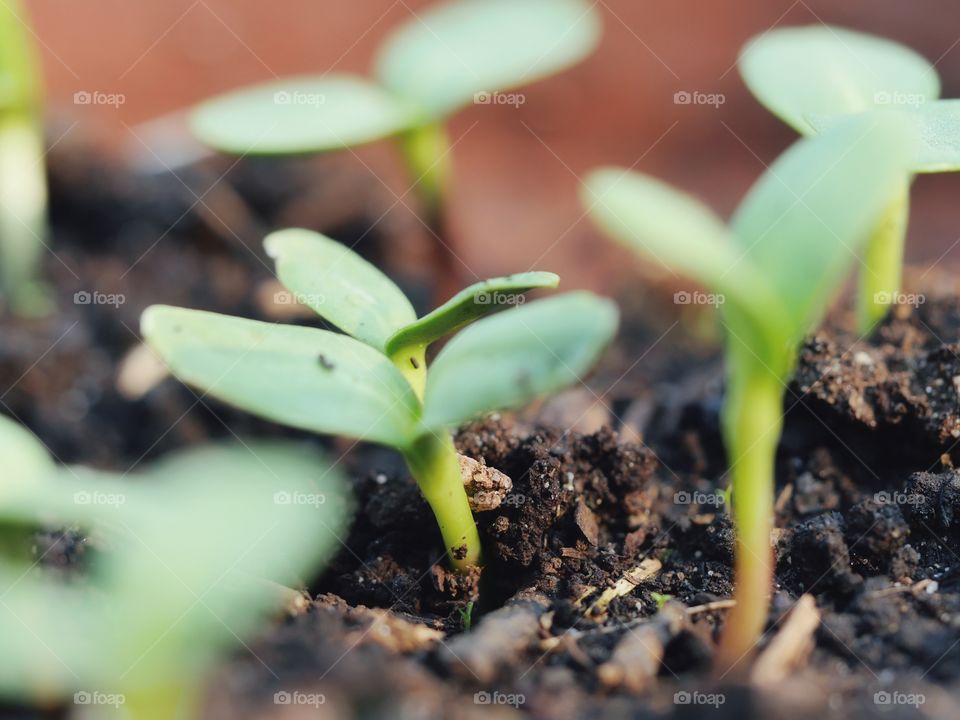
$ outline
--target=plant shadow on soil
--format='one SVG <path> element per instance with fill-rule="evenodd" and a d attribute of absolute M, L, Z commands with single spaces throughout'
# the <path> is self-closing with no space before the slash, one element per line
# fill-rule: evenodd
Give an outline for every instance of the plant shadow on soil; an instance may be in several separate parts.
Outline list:
<path fill-rule="evenodd" d="M 960 299 L 948 297 L 914 308 L 896 308 L 873 336 L 860 340 L 837 328 L 821 331 L 806 342 L 786 398 L 786 427 L 777 462 L 776 538 L 777 582 L 763 647 L 775 636 L 798 596 L 811 593 L 821 615 L 807 662 L 777 682 L 760 687 L 709 679 L 710 661 L 732 587 L 733 532 L 722 496 L 726 463 L 717 425 L 723 385 L 717 356 L 678 342 L 654 343 L 664 331 L 649 310 L 627 306 L 622 338 L 589 383 L 612 410 L 587 431 L 551 429 L 539 414 L 487 419 L 460 431 L 458 449 L 512 477 L 513 489 L 498 508 L 478 514 L 487 566 L 479 581 L 445 572 L 433 517 L 395 454 L 363 445 L 345 456 L 359 511 L 341 553 L 310 586 L 315 602 L 278 620 L 217 672 L 208 694 L 205 718 L 279 717 L 284 702 L 314 702 L 309 717 L 347 718 L 502 717 L 876 717 L 955 717 L 960 671 L 960 477 L 951 467 L 960 457 Z M 172 449 L 231 435 L 310 437 L 261 422 L 168 381 L 132 401 L 116 388 L 117 367 L 135 341 L 142 308 L 157 301 L 262 318 L 265 310 L 252 291 L 273 278 L 258 245 L 264 227 L 295 223 L 303 169 L 292 163 L 241 162 L 227 177 L 228 188 L 205 204 L 173 177 L 138 178 L 55 153 L 51 166 L 55 240 L 46 273 L 61 295 L 61 312 L 44 322 L 3 320 L 0 365 L 3 409 L 35 430 L 61 461 L 122 468 Z M 34 551 L 47 565 L 80 566 L 90 542 L 79 535 L 50 530 L 36 536 Z M 360 241 L 360 250 L 377 263 L 385 262 L 384 240 L 355 221 L 330 234 Z M 74 303 L 74 292 L 125 295 L 123 304 Z M 247 233 L 225 235 L 216 216 L 228 212 Z M 180 175 L 201 185 L 212 171 L 201 167 Z M 574 406 L 592 392 L 581 388 L 563 396 Z M 464 632 L 464 612 L 473 599 L 471 630 Z M 896 704 L 898 698 L 920 697 L 924 703 Z"/>

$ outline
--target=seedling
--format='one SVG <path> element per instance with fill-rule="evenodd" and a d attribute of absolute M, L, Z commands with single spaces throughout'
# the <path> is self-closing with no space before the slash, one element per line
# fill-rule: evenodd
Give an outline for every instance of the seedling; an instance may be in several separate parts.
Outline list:
<path fill-rule="evenodd" d="M 197 136 L 212 147 L 238 155 L 277 155 L 322 152 L 349 148 L 390 137 L 397 138 L 424 207 L 426 222 L 436 242 L 438 258 L 445 273 L 458 276 L 459 267 L 442 241 L 450 236 L 445 226 L 446 196 L 449 188 L 450 146 L 443 122 L 465 105 L 520 101 L 500 92 L 549 76 L 579 62 L 595 48 L 601 32 L 599 15 L 587 0 L 463 0 L 442 4 L 420 13 L 388 35 L 374 62 L 373 79 L 336 73 L 286 78 L 233 92 L 206 102 L 195 111 L 192 124 Z"/>
<path fill-rule="evenodd" d="M 741 55 L 738 67 L 747 85 L 762 104 L 804 136 L 821 131 L 843 115 L 893 111 L 903 113 L 916 127 L 920 139 L 910 169 L 913 173 L 960 171 L 960 100 L 940 100 L 940 80 L 934 67 L 914 51 L 886 39 L 834 27 L 819 25 L 774 30 L 750 40 Z M 863 334 L 870 331 L 900 294 L 905 237 L 908 223 L 910 172 L 894 190 L 878 223 L 871 231 L 860 271 L 857 305 L 858 326 Z"/>
<path fill-rule="evenodd" d="M 584 199 L 601 227 L 615 239 L 679 272 L 693 277 L 725 299 L 718 307 L 726 337 L 726 388 L 722 427 L 732 480 L 733 514 L 738 533 L 735 569 L 735 607 L 729 615 L 718 655 L 718 667 L 727 672 L 749 654 L 766 622 L 772 576 L 771 536 L 775 454 L 782 426 L 782 404 L 785 385 L 795 365 L 796 351 L 805 334 L 823 318 L 830 296 L 839 288 L 856 252 L 902 177 L 911 154 L 911 132 L 897 116 L 850 118 L 820 135 L 800 141 L 779 158 L 750 191 L 727 226 L 700 202 L 652 178 L 627 171 L 606 168 L 591 175 L 584 185 Z"/>
<path fill-rule="evenodd" d="M 35 52 L 20 0 L 4 0 L 0 5 L 0 297 L 3 303 L 19 314 L 41 314 L 47 310 L 49 301 L 38 279 L 46 229 L 47 196 L 40 103 L 41 95 Z"/>
<path fill-rule="evenodd" d="M 399 449 L 436 517 L 451 561 L 456 568 L 479 564 L 481 549 L 449 429 L 488 411 L 512 408 L 576 382 L 593 364 L 616 330 L 618 314 L 613 303 L 585 292 L 570 293 L 534 302 L 477 322 L 443 347 L 427 373 L 426 350 L 430 344 L 492 311 L 521 302 L 524 291 L 557 285 L 558 277 L 549 273 L 526 273 L 475 284 L 419 320 L 403 292 L 371 264 L 334 240 L 306 230 L 283 230 L 266 238 L 266 252 L 276 260 L 279 279 L 295 296 L 347 335 L 312 328 L 277 325 L 193 310 L 161 306 L 148 307 L 140 323 L 144 337 L 180 379 L 234 405 L 280 423 L 317 432 L 350 436 Z"/>
<path fill-rule="evenodd" d="M 59 522 L 84 528 L 96 541 L 92 568 L 80 579 L 43 572 L 25 558 L 0 561 L 0 628 L 6 649 L 0 662 L 0 692 L 5 698 L 45 705 L 66 700 L 111 718 L 121 708 L 131 720 L 181 720 L 199 716 L 198 702 L 205 672 L 244 636 L 249 636 L 266 614 L 281 609 L 284 596 L 276 583 L 293 584 L 308 578 L 331 551 L 344 514 L 341 480 L 313 454 L 291 444 L 231 445 L 192 450 L 153 465 L 134 482 L 104 473 L 76 469 L 55 471 L 36 440 L 4 421 L 0 428 L 0 445 L 27 458 L 16 467 L 22 470 L 43 456 L 42 470 L 18 476 L 35 491 L 0 504 L 0 523 L 17 525 Z"/>

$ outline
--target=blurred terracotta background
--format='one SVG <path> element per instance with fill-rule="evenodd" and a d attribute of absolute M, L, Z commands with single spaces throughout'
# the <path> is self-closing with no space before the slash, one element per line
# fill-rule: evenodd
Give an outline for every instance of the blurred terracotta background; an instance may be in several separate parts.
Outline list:
<path fill-rule="evenodd" d="M 773 26 L 823 21 L 882 34 L 913 46 L 935 62 L 944 80 L 944 96 L 960 96 L 960 6 L 935 0 L 741 0 L 736 3 L 711 3 L 700 0 L 600 0 L 606 33 L 599 51 L 582 66 L 523 90 L 527 101 L 521 108 L 478 106 L 464 110 L 451 122 L 456 180 L 454 210 L 462 260 L 479 275 L 537 267 L 568 274 L 566 285 L 603 287 L 630 279 L 632 264 L 596 237 L 576 198 L 576 176 L 599 163 L 631 165 L 687 187 L 727 215 L 754 178 L 794 136 L 750 98 L 733 66 L 740 46 L 751 36 Z M 62 143 L 95 141 L 118 153 L 165 154 L 142 123 L 182 109 L 214 92 L 291 73 L 338 71 L 366 72 L 378 43 L 391 28 L 431 4 L 430 0 L 86 0 L 26 0 L 44 51 L 44 71 L 50 95 L 51 138 Z M 922 176 L 915 185 L 909 257 L 923 267 L 953 265 L 960 254 L 960 216 L 956 206 L 960 175 Z M 389 168 L 391 149 L 373 148 L 333 165 L 355 184 L 361 175 L 386 198 L 391 213 L 411 213 L 403 184 Z M 718 107 L 674 104 L 677 91 L 720 93 L 726 100 Z M 77 91 L 123 94 L 118 107 L 75 104 Z"/>

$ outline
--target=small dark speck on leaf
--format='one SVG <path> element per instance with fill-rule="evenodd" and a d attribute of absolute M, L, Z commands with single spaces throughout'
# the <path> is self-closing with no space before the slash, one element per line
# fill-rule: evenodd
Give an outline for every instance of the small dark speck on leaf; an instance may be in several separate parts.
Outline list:
<path fill-rule="evenodd" d="M 324 369 L 329 370 L 333 370 L 335 367 L 335 365 L 327 359 L 325 355 L 321 354 L 318 357 L 318 362 Z"/>
<path fill-rule="evenodd" d="M 419 369 L 420 365 L 416 358 L 412 357 L 411 356 L 410 361 L 410 362 L 413 368 L 415 369 Z"/>

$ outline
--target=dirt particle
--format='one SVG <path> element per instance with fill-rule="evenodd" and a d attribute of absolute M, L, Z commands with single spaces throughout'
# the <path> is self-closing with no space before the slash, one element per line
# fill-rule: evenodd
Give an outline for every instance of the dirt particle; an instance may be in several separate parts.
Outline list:
<path fill-rule="evenodd" d="M 418 361 L 415 357 L 411 357 L 410 360 L 411 366 L 415 369 L 419 369 L 420 365 Z"/>

